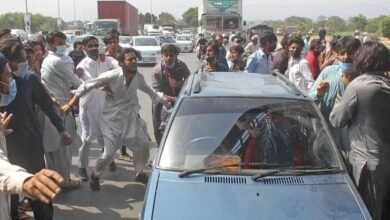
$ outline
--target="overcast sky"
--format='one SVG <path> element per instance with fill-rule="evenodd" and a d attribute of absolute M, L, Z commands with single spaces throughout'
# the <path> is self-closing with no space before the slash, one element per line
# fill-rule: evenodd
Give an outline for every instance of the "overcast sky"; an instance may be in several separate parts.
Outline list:
<path fill-rule="evenodd" d="M 290 16 L 299 16 L 308 17 L 314 19 L 320 15 L 329 16 L 336 15 L 347 19 L 360 13 L 370 18 L 382 15 L 390 15 L 390 0 L 324 0 L 320 1 L 316 0 L 243 0 L 243 11 L 244 20 L 256 20 L 283 19 Z M 0 14 L 11 12 L 25 12 L 26 8 L 25 3 L 27 1 L 29 13 L 39 13 L 47 16 L 58 17 L 58 11 L 57 2 L 59 1 L 60 5 L 60 17 L 66 21 L 73 21 L 75 16 L 74 9 L 74 2 L 76 2 L 76 16 L 77 20 L 92 20 L 97 18 L 97 0 L 6 0 L 1 0 Z M 169 12 L 179 19 L 188 8 L 198 6 L 201 0 L 126 0 L 137 8 L 143 13 L 150 12 L 151 8 L 154 14 L 158 14 L 163 11 Z"/>

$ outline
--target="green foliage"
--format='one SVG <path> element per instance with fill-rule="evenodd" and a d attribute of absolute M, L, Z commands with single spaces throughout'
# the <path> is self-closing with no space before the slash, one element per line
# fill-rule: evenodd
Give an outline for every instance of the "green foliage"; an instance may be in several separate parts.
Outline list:
<path fill-rule="evenodd" d="M 336 16 L 330 16 L 332 17 L 328 17 L 327 24 L 326 26 L 328 27 L 330 32 L 335 33 L 345 31 L 346 27 L 346 21 L 340 17 Z"/>
<path fill-rule="evenodd" d="M 381 25 L 380 23 L 381 31 L 382 35 L 387 38 L 390 39 L 390 16 L 381 20 Z"/>
<path fill-rule="evenodd" d="M 297 26 L 298 30 L 302 33 L 307 33 L 311 28 L 313 24 L 312 20 L 309 18 L 303 17 L 291 16 L 287 18 L 286 17 L 285 21 L 284 21 L 287 26 Z"/>
<path fill-rule="evenodd" d="M 168 24 L 172 23 L 176 21 L 175 17 L 171 14 L 167 12 L 163 12 L 159 14 L 159 18 L 158 22 L 161 24 Z"/>
<path fill-rule="evenodd" d="M 184 12 L 182 16 L 183 20 L 188 26 L 197 27 L 199 24 L 198 11 L 198 7 L 192 7 L 194 8 L 189 8 L 188 10 Z"/>
<path fill-rule="evenodd" d="M 151 13 L 148 12 L 144 14 L 140 13 L 139 16 L 139 24 L 142 30 L 145 23 L 146 24 L 150 24 L 151 22 L 151 15 L 153 19 L 153 23 L 156 24 L 158 23 L 158 19 L 157 18 L 154 14 L 152 16 Z"/>
<path fill-rule="evenodd" d="M 32 14 L 31 19 L 31 33 L 35 33 L 39 31 L 52 31 L 58 29 L 57 25 L 56 18 L 45 16 L 40 15 L 42 14 Z M 25 29 L 24 20 L 24 13 L 5 13 L 7 14 L 0 15 L 0 26 L 5 28 L 18 29 Z M 65 29 L 67 27 L 65 23 L 63 22 L 61 26 L 61 30 Z"/>
<path fill-rule="evenodd" d="M 368 22 L 367 18 L 364 15 L 360 14 L 358 16 L 352 17 L 349 20 L 349 24 L 350 30 L 361 30 L 359 31 L 365 30 L 366 26 L 367 26 Z"/>

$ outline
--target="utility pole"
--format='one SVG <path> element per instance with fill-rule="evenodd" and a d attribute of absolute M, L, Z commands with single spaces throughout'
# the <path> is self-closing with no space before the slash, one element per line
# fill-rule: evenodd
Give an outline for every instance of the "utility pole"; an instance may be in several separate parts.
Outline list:
<path fill-rule="evenodd" d="M 76 0 L 74 0 L 74 25 L 76 28 L 77 30 L 77 26 L 76 13 Z"/>
<path fill-rule="evenodd" d="M 151 24 L 153 24 L 153 13 L 152 0 L 150 0 L 151 14 Z"/>
<path fill-rule="evenodd" d="M 60 28 L 61 24 L 60 15 L 60 2 L 61 1 L 57 0 L 58 14 L 57 22 L 58 28 L 58 30 L 62 29 Z"/>

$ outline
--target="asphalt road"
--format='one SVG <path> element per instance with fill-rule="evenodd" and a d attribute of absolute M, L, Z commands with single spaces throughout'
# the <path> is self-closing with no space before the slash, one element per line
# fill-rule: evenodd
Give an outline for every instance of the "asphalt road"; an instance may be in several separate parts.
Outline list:
<path fill-rule="evenodd" d="M 97 192 L 90 191 L 88 182 L 83 182 L 81 188 L 71 191 L 64 191 L 58 196 L 54 202 L 56 220 L 93 220 L 106 220 L 125 219 L 129 220 L 138 219 L 142 207 L 145 190 L 145 186 L 139 183 L 133 181 L 134 175 L 134 170 L 131 162 L 128 162 L 116 160 L 117 164 L 117 168 L 115 172 L 106 171 L 102 179 L 101 191 Z M 152 130 L 151 111 L 151 102 L 149 97 L 141 92 L 139 92 L 139 100 L 142 107 L 140 114 L 142 118 L 146 121 L 150 136 L 154 139 Z M 194 72 L 200 64 L 197 60 L 194 53 L 184 53 L 179 55 L 179 58 L 187 64 L 191 72 Z M 90 174 L 97 158 L 101 153 L 101 149 L 96 143 L 90 152 L 90 166 L 88 170 Z M 149 85 L 151 84 L 151 75 L 153 66 L 142 66 L 138 69 L 145 77 Z M 77 177 L 78 149 L 73 149 L 72 171 L 72 175 Z M 151 152 L 150 160 L 153 160 L 158 148 L 153 148 Z"/>

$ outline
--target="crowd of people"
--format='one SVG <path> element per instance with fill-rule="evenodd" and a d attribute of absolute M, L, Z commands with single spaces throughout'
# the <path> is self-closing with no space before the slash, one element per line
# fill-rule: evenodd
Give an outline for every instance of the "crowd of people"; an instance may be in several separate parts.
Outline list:
<path fill-rule="evenodd" d="M 20 200 L 26 197 L 36 219 L 53 219 L 52 199 L 63 189 L 78 189 L 83 181 L 88 181 L 92 191 L 99 191 L 101 178 L 106 169 L 115 171 L 115 155 L 119 150 L 121 159 L 130 159 L 127 148 L 131 150 L 135 173 L 134 180 L 146 184 L 149 179 L 143 168 L 149 161 L 149 147 L 152 143 L 144 121 L 139 114 L 141 108 L 138 102 L 137 89 L 148 94 L 152 101 L 152 113 L 154 136 L 159 145 L 167 122 L 178 95 L 190 71 L 185 63 L 178 58 L 179 50 L 174 44 L 164 44 L 161 49 L 161 59 L 152 70 L 152 87 L 148 86 L 142 74 L 138 71 L 137 62 L 141 53 L 131 48 L 120 48 L 119 43 L 119 33 L 114 30 L 107 33 L 103 39 L 105 46 L 100 45 L 96 37 L 90 36 L 73 45 L 74 50 L 66 56 L 65 34 L 56 31 L 27 43 L 11 36 L 8 29 L 0 30 L 0 107 L 2 111 L 0 125 L 0 181 L 1 219 L 20 219 Z M 327 43 L 324 36 L 314 40 L 307 36 L 286 36 L 279 42 L 274 33 L 265 32 L 260 35 L 253 35 L 246 46 L 239 35 L 216 35 L 208 41 L 201 33 L 196 44 L 199 48 L 197 57 L 204 62 L 198 70 L 205 72 L 228 72 L 270 74 L 277 72 L 283 74 L 297 87 L 306 93 L 317 103 L 344 158 L 348 169 L 362 197 L 374 219 L 387 219 L 390 199 L 390 170 L 387 169 L 390 140 L 386 132 L 386 125 L 390 124 L 389 110 L 390 106 L 390 57 L 388 49 L 380 42 L 368 40 L 364 43 L 352 36 L 335 37 Z M 89 164 L 89 151 L 95 141 L 103 150 L 90 175 L 87 171 Z M 80 180 L 71 178 L 70 171 L 72 160 L 71 148 L 79 148 L 78 173 Z M 81 138 L 77 133 L 75 116 L 77 107 L 81 129 Z"/>

